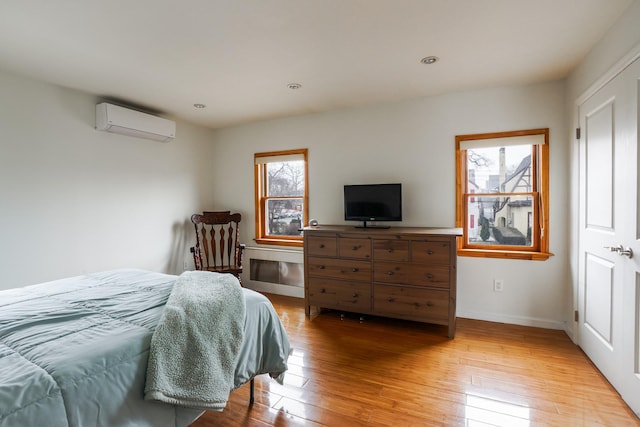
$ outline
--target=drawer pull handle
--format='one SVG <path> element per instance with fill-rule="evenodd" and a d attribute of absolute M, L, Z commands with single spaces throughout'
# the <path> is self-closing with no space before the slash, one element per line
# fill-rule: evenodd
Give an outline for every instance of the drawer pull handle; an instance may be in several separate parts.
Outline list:
<path fill-rule="evenodd" d="M 427 253 L 428 255 L 432 255 L 434 252 L 432 250 L 428 250 Z"/>
<path fill-rule="evenodd" d="M 320 265 L 319 268 L 321 270 L 325 269 L 325 266 L 324 265 Z"/>
<path fill-rule="evenodd" d="M 434 275 L 433 277 L 433 274 L 429 273 L 428 272 L 427 277 L 429 280 L 433 279 Z"/>
<path fill-rule="evenodd" d="M 359 249 L 361 246 L 353 246 L 352 249 L 353 250 L 355 251 Z"/>
<path fill-rule="evenodd" d="M 352 268 L 352 270 L 351 271 L 355 273 L 356 272 L 358 272 L 358 268 Z"/>
<path fill-rule="evenodd" d="M 326 292 L 325 288 L 321 288 L 320 291 L 320 293 L 325 293 Z"/>
<path fill-rule="evenodd" d="M 388 253 L 392 253 L 393 251 L 393 249 L 388 249 L 387 251 Z"/>
<path fill-rule="evenodd" d="M 430 301 L 427 301 L 426 305 L 428 306 L 426 307 L 432 307 L 433 305 L 434 304 Z"/>
<path fill-rule="evenodd" d="M 390 276 L 394 274 L 394 272 L 393 271 L 389 271 L 388 270 L 387 275 L 391 275 Z"/>
<path fill-rule="evenodd" d="M 394 298 L 392 297 L 388 297 L 387 300 L 389 302 L 393 302 L 394 300 Z"/>
<path fill-rule="evenodd" d="M 319 246 L 321 249 L 325 247 L 325 245 L 324 244 L 320 244 Z"/>
<path fill-rule="evenodd" d="M 352 296 L 353 298 L 357 298 L 358 296 L 358 294 L 354 292 Z"/>

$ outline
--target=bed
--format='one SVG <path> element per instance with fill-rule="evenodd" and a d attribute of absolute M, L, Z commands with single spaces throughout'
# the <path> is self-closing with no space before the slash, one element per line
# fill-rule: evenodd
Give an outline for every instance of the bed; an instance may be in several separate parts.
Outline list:
<path fill-rule="evenodd" d="M 204 412 L 201 408 L 192 408 L 144 399 L 145 381 L 152 337 L 178 276 L 131 269 L 122 269 L 69 278 L 0 292 L 0 427 L 31 426 L 188 426 Z M 236 389 L 261 374 L 267 374 L 281 382 L 287 367 L 289 344 L 285 330 L 269 300 L 261 294 L 242 287 L 246 309 L 243 340 L 237 357 L 232 389 Z"/>

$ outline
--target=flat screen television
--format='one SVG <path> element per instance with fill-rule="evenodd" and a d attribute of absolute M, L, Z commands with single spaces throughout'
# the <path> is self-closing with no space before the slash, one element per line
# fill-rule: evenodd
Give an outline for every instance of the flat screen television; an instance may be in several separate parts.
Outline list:
<path fill-rule="evenodd" d="M 344 185 L 344 219 L 350 221 L 361 221 L 364 223 L 357 227 L 371 227 L 371 225 L 367 225 L 367 221 L 383 222 L 390 221 L 402 221 L 402 195 L 401 184 L 382 184 Z M 374 227 L 383 228 L 390 228 L 386 225 L 377 225 Z"/>

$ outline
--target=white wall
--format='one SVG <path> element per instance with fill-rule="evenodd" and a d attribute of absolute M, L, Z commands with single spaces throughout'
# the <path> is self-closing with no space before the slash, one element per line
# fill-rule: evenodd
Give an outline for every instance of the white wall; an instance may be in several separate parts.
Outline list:
<path fill-rule="evenodd" d="M 579 185 L 578 178 L 579 174 L 578 165 L 578 143 L 575 139 L 575 130 L 579 125 L 577 102 L 578 98 L 587 96 L 599 87 L 619 69 L 619 67 L 633 57 L 640 55 L 640 0 L 635 0 L 619 20 L 615 23 L 602 40 L 598 43 L 575 69 L 567 79 L 566 101 L 567 131 L 568 139 L 573 142 L 570 145 L 571 172 L 570 177 L 571 201 L 570 212 L 571 218 L 578 218 L 578 191 Z M 571 286 L 567 290 L 568 313 L 578 308 L 578 221 L 571 221 L 569 229 Z M 570 322 L 568 332 L 572 338 L 577 339 L 577 323 Z"/>
<path fill-rule="evenodd" d="M 243 239 L 250 244 L 254 236 L 254 195 L 253 156 L 254 152 L 299 148 L 309 148 L 309 192 L 310 216 L 326 224 L 343 224 L 342 185 L 350 183 L 401 182 L 403 186 L 404 220 L 400 226 L 455 226 L 455 135 L 460 134 L 550 127 L 551 192 L 550 197 L 550 247 L 555 256 L 545 262 L 467 258 L 459 257 L 458 292 L 458 315 L 464 317 L 563 328 L 567 319 L 566 302 L 569 281 L 567 252 L 568 190 L 568 147 L 565 130 L 563 81 L 531 86 L 508 87 L 443 95 L 372 107 L 351 109 L 269 121 L 220 130 L 215 133 L 214 182 L 227 184 L 215 187 L 216 208 L 236 209 L 243 214 Z M 505 291 L 497 294 L 492 290 L 494 278 L 505 280 Z"/>
<path fill-rule="evenodd" d="M 176 139 L 167 144 L 96 131 L 94 127 L 95 104 L 100 100 L 92 96 L 0 71 L 0 289 L 15 287 L 93 271 L 124 267 L 133 267 L 165 272 L 180 272 L 187 252 L 185 238 L 185 225 L 192 213 L 209 207 L 212 201 L 213 185 L 210 160 L 213 156 L 212 131 L 178 121 Z"/>

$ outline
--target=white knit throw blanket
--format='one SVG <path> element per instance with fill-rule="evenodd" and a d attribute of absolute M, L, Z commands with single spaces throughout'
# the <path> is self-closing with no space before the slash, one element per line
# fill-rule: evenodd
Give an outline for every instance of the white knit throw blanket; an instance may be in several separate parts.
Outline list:
<path fill-rule="evenodd" d="M 222 411 L 226 405 L 230 391 L 233 387 L 236 361 L 243 341 L 243 329 L 245 314 L 245 301 L 239 281 L 233 275 L 199 271 L 188 271 L 179 276 L 175 283 L 157 327 L 152 337 L 145 386 L 145 400 L 156 400 L 177 405 L 217 411 Z"/>

